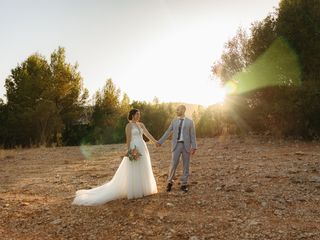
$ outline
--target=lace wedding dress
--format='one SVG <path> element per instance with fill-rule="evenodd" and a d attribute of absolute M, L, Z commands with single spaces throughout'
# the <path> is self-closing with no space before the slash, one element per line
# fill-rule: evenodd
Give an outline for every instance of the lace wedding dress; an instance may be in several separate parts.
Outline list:
<path fill-rule="evenodd" d="M 90 189 L 78 190 L 72 204 L 81 205 L 97 205 L 121 198 L 129 198 L 127 199 L 138 198 L 157 193 L 157 187 L 153 172 L 149 152 L 146 144 L 143 138 L 143 130 L 135 124 L 132 126 L 132 139 L 129 146 L 132 148 L 136 147 L 142 156 L 136 161 L 130 161 L 128 157 L 124 157 L 112 179 L 100 186 Z"/>

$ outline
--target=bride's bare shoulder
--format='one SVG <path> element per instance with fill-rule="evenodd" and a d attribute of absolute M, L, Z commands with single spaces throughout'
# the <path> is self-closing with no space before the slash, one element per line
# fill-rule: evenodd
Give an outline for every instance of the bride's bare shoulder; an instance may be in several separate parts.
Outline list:
<path fill-rule="evenodd" d="M 140 122 L 137 124 L 141 127 L 145 127 L 145 125 L 141 122 Z"/>

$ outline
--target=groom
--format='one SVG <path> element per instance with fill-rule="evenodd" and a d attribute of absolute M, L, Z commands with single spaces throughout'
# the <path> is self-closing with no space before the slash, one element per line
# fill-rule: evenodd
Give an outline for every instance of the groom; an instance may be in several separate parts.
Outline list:
<path fill-rule="evenodd" d="M 181 177 L 181 183 L 182 181 L 181 190 L 185 193 L 189 191 L 187 186 L 189 173 L 189 167 L 190 155 L 194 154 L 197 148 L 195 132 L 194 124 L 192 120 L 185 117 L 186 106 L 182 105 L 179 105 L 176 110 L 177 118 L 172 121 L 171 124 L 167 130 L 157 143 L 157 146 L 161 146 L 168 137 L 173 133 L 171 149 L 172 153 L 172 158 L 169 171 L 167 182 L 167 192 L 170 192 L 173 184 L 173 180 L 179 161 L 180 156 L 182 155 L 183 163 L 183 174 Z"/>

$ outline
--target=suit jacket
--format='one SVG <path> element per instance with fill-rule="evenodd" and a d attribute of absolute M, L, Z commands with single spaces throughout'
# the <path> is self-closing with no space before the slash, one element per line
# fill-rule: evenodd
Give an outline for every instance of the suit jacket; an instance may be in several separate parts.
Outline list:
<path fill-rule="evenodd" d="M 183 135 L 184 145 L 187 152 L 190 152 L 191 146 L 194 150 L 195 149 L 197 148 L 196 139 L 195 129 L 194 124 L 192 120 L 188 118 L 186 118 L 185 117 L 182 132 L 183 130 Z M 160 139 L 158 142 L 161 144 L 163 144 L 165 140 L 169 137 L 172 132 L 173 134 L 171 148 L 173 152 L 176 148 L 178 142 L 178 138 L 179 126 L 180 122 L 179 118 L 175 118 L 171 123 L 169 127 L 164 134 Z"/>

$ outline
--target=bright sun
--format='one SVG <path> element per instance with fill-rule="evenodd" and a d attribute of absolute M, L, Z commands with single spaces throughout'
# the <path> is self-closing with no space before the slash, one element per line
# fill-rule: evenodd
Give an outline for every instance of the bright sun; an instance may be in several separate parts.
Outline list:
<path fill-rule="evenodd" d="M 133 80 L 125 83 L 125 88 L 129 89 L 128 94 L 133 99 L 138 99 L 142 96 L 150 101 L 157 97 L 162 102 L 181 102 L 195 104 L 199 104 L 207 106 L 223 102 L 225 97 L 225 91 L 219 84 L 218 79 L 213 79 L 210 75 L 210 67 L 213 61 L 210 51 L 204 46 L 193 44 L 196 42 L 195 35 L 192 39 L 193 35 L 188 32 L 181 32 L 166 38 L 162 38 L 159 42 L 152 44 L 143 46 L 139 51 L 129 67 L 126 71 L 127 76 L 124 78 Z M 148 90 L 141 95 L 141 86 Z"/>
<path fill-rule="evenodd" d="M 207 106 L 214 104 L 223 103 L 225 98 L 226 93 L 224 88 L 219 85 L 217 81 L 211 80 L 209 81 L 204 83 L 197 86 L 198 91 L 198 96 L 195 96 L 197 97 L 193 99 L 193 102 L 198 103 L 202 105 Z"/>

